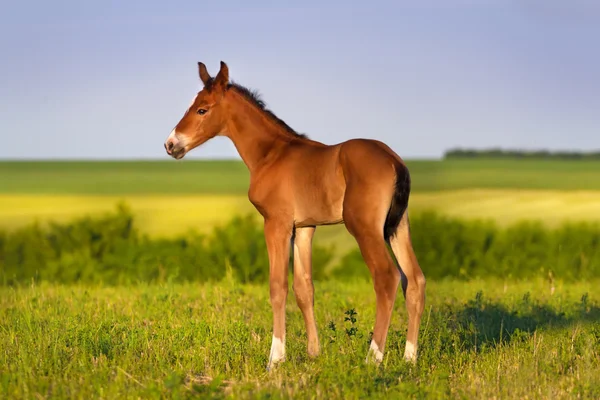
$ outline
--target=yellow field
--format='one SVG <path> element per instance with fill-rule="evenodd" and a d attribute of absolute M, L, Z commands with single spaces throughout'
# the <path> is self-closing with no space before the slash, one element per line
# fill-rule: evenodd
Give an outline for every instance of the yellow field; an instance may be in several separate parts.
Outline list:
<path fill-rule="evenodd" d="M 136 223 L 141 230 L 153 236 L 171 236 L 192 229 L 200 231 L 210 230 L 214 225 L 227 220 L 237 213 L 253 212 L 253 207 L 244 196 L 228 195 L 200 196 L 164 196 L 160 195 L 144 196 L 135 195 L 119 196 L 49 195 L 0 195 L 0 228 L 14 228 L 30 223 L 35 220 L 42 222 L 50 220 L 60 222 L 65 222 L 82 215 L 103 213 L 114 210 L 117 202 L 124 201 L 130 206 L 136 217 Z"/>
<path fill-rule="evenodd" d="M 435 210 L 450 216 L 465 218 L 492 219 L 502 226 L 509 225 L 521 220 L 539 220 L 551 227 L 565 221 L 600 221 L 600 191 L 567 191 L 514 189 L 506 190 L 498 189 L 484 190 L 470 189 L 464 190 L 419 193 L 411 194 L 410 209 L 418 212 L 427 209 Z"/>
<path fill-rule="evenodd" d="M 191 229 L 202 231 L 212 228 L 215 224 L 229 220 L 236 213 L 256 213 L 246 196 L 234 195 L 180 195 L 176 196 L 160 195 L 93 196 L 79 195 L 5 195 L 0 195 L 0 229 L 12 229 L 35 221 L 67 221 L 78 216 L 112 211 L 119 201 L 124 201 L 130 206 L 137 217 L 136 221 L 141 229 L 153 236 L 170 236 Z M 589 220 L 600 221 L 600 191 L 569 191 L 511 190 L 458 190 L 452 191 L 417 193 L 411 195 L 409 210 L 413 213 L 428 210 L 436 210 L 446 215 L 464 218 L 478 218 L 493 219 L 501 225 L 507 225 L 519 220 L 528 219 L 542 220 L 550 226 L 568 220 Z"/>
<path fill-rule="evenodd" d="M 244 195 L 181 195 L 175 196 L 159 195 L 145 196 L 137 195 L 115 196 L 57 195 L 19 195 L 5 194 L 0 196 L 0 229 L 13 229 L 37 220 L 41 222 L 51 220 L 64 222 L 81 215 L 102 213 L 113 210 L 117 202 L 124 201 L 128 203 L 137 217 L 136 222 L 141 230 L 152 236 L 170 236 L 186 232 L 191 229 L 204 232 L 240 213 L 257 213 Z M 493 219 L 501 225 L 506 225 L 522 219 L 536 219 L 552 225 L 568 220 L 589 220 L 600 221 L 600 191 L 549 191 L 516 190 L 464 190 L 418 193 L 411 195 L 410 208 L 412 213 L 433 209 L 447 215 L 465 218 L 480 218 Z M 319 227 L 316 240 L 321 243 L 336 243 L 339 250 L 345 250 L 355 244 L 343 226 Z"/>

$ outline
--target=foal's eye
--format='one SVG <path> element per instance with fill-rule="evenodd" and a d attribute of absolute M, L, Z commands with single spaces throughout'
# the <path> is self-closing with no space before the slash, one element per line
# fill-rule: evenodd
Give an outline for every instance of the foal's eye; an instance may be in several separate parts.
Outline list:
<path fill-rule="evenodd" d="M 208 111 L 205 109 L 200 109 L 196 112 L 198 113 L 196 114 L 203 115 Z"/>

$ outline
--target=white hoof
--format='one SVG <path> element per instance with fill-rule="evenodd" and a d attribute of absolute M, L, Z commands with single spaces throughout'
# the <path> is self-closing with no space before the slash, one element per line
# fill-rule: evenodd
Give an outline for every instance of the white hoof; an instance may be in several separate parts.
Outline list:
<path fill-rule="evenodd" d="M 268 371 L 272 370 L 276 365 L 280 363 L 285 361 L 285 340 L 286 339 L 282 340 L 273 336 L 272 343 L 267 370 Z"/>
<path fill-rule="evenodd" d="M 383 353 L 379 348 L 376 343 L 372 340 L 370 346 L 365 362 L 368 364 L 377 364 L 377 365 L 381 363 L 383 359 Z"/>
<path fill-rule="evenodd" d="M 417 349 L 415 345 L 411 342 L 407 341 L 405 349 L 404 358 L 407 362 L 416 363 L 417 357 Z"/>

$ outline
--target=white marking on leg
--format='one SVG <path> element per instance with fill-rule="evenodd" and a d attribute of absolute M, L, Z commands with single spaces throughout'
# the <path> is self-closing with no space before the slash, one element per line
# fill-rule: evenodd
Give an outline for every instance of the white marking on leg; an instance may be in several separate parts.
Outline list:
<path fill-rule="evenodd" d="M 368 363 L 372 362 L 379 363 L 383 360 L 383 353 L 375 342 L 376 341 L 372 340 L 370 346 L 367 356 L 366 361 Z"/>
<path fill-rule="evenodd" d="M 282 340 L 274 336 L 272 338 L 272 344 L 270 352 L 269 363 L 269 368 L 275 364 L 279 362 L 284 361 L 285 357 L 285 336 Z"/>
<path fill-rule="evenodd" d="M 406 361 L 408 361 L 415 362 L 417 358 L 417 350 L 416 345 L 409 341 L 407 341 L 406 344 L 404 357 Z"/>

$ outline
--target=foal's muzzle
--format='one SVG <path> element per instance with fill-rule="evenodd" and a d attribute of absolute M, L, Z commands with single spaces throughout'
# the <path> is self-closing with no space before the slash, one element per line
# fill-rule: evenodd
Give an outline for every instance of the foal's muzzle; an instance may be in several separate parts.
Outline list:
<path fill-rule="evenodd" d="M 168 155 L 169 155 L 176 159 L 181 159 L 185 154 L 185 148 L 181 142 L 178 139 L 174 131 L 169 135 L 169 136 L 164 144 L 165 149 Z"/>

